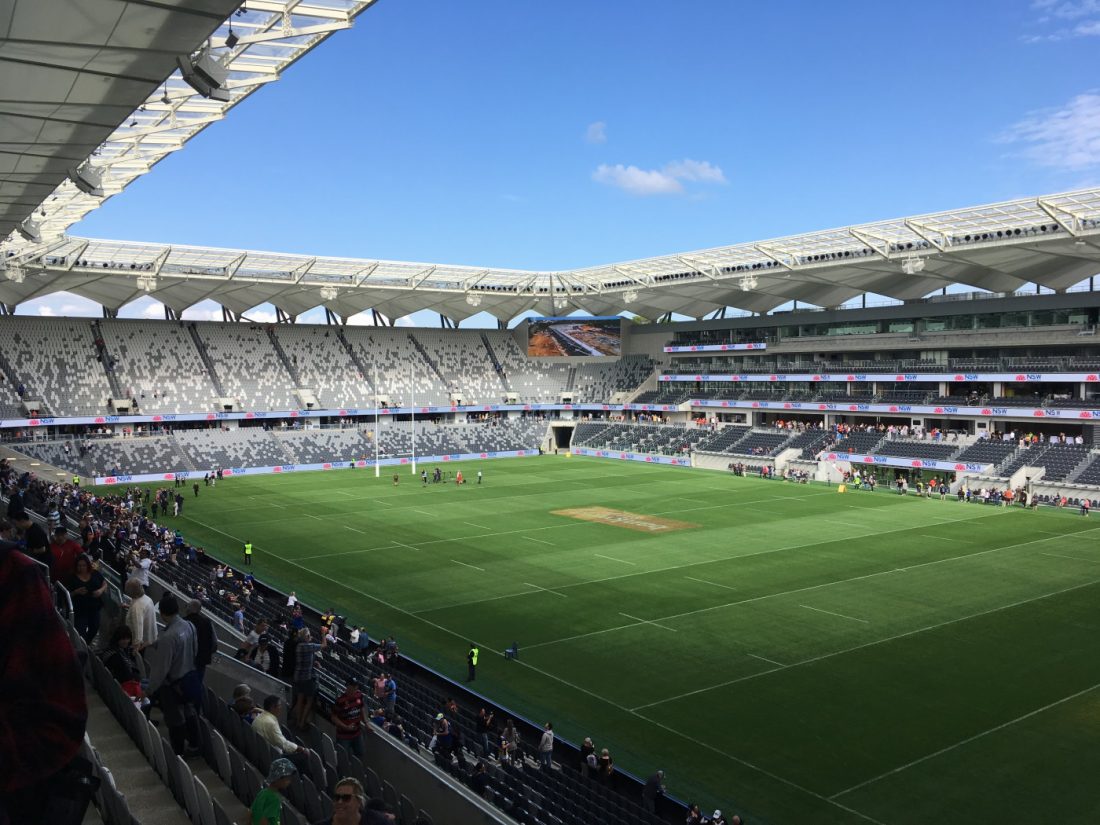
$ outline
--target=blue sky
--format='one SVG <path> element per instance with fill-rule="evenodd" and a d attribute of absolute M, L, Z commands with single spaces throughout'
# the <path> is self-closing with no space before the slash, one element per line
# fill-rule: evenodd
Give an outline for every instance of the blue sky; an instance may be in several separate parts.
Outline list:
<path fill-rule="evenodd" d="M 129 188 L 70 230 L 74 235 L 311 253 L 541 269 L 567 268 L 721 245 L 1095 185 L 1100 173 L 1100 0 L 983 0 L 902 4 L 862 1 L 831 3 L 664 2 L 485 0 L 381 0 L 347 32 L 339 33 Z M 43 306 L 75 305 L 56 295 Z M 141 304 L 123 314 L 158 313 Z"/>

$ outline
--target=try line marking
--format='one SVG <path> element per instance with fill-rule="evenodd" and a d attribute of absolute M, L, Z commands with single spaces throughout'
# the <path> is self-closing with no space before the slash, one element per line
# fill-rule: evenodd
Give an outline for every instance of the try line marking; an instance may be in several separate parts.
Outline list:
<path fill-rule="evenodd" d="M 601 558 L 618 562 L 624 564 L 633 565 L 637 564 L 634 562 L 628 561 L 612 557 L 597 553 L 594 553 L 593 555 Z"/>
<path fill-rule="evenodd" d="M 947 753 L 986 736 L 992 734 L 1092 692 L 1100 688 L 1100 682 L 1092 686 L 1038 708 L 943 748 L 833 794 L 828 799 L 832 800 L 904 771 L 917 765 Z"/>
<path fill-rule="evenodd" d="M 858 618 L 806 605 L 798 605 L 802 608 L 833 616 L 867 624 L 869 624 L 868 620 Z"/>

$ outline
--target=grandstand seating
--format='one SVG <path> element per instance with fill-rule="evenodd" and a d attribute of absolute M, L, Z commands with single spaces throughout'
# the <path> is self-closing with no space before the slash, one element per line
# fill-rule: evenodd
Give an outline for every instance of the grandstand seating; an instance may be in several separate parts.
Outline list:
<path fill-rule="evenodd" d="M 841 439 L 830 449 L 839 452 L 845 452 L 855 454 L 871 454 L 885 438 L 885 433 L 874 430 L 868 431 L 852 431 L 845 437 Z"/>
<path fill-rule="evenodd" d="M 361 374 L 360 367 L 339 340 L 337 328 L 291 324 L 278 326 L 276 337 L 298 376 L 300 387 L 311 390 L 323 408 L 361 408 L 374 406 L 372 389 L 369 383 L 370 376 Z"/>
<path fill-rule="evenodd" d="M 1100 454 L 1095 454 L 1089 462 L 1077 475 L 1072 481 L 1077 484 L 1092 486 L 1100 486 Z"/>
<path fill-rule="evenodd" d="M 875 450 L 876 454 L 894 457 L 944 461 L 951 460 L 953 455 L 961 449 L 959 444 L 950 444 L 928 441 L 915 441 L 891 439 L 886 439 Z"/>
<path fill-rule="evenodd" d="M 740 426 L 727 426 L 715 431 L 701 440 L 696 448 L 703 452 L 710 452 L 719 453 L 730 452 L 734 446 L 748 434 L 751 428 Z"/>
<path fill-rule="evenodd" d="M 198 323 L 196 328 L 209 356 L 214 363 L 218 377 L 228 397 L 237 399 L 242 407 L 249 410 L 284 410 L 297 409 L 300 405 L 293 395 L 293 381 L 286 367 L 282 362 L 265 328 L 260 326 L 244 324 Z"/>
<path fill-rule="evenodd" d="M 784 449 L 798 448 L 802 451 L 799 457 L 805 460 L 812 460 L 832 440 L 833 434 L 830 430 L 808 429 L 793 437 L 788 444 L 784 445 Z"/>
<path fill-rule="evenodd" d="M 189 333 L 188 328 L 183 323 L 155 323 L 103 319 L 98 324 L 108 355 L 115 360 L 114 369 L 124 396 L 138 401 L 138 410 L 144 414 L 180 413 L 189 411 L 214 409 L 218 393 Z"/>
<path fill-rule="evenodd" d="M 41 400 L 46 405 L 43 414 L 62 415 L 93 415 L 105 413 L 112 392 L 105 370 L 99 363 L 91 321 L 87 319 L 49 318 L 13 316 L 4 318 L 0 326 L 0 349 L 8 366 L 9 379 L 14 386 L 25 386 L 25 397 Z"/>
<path fill-rule="evenodd" d="M 1010 476 L 1024 466 L 1043 467 L 1045 471 L 1043 477 L 1044 481 L 1057 482 L 1065 480 L 1088 457 L 1089 447 L 1082 445 L 1054 444 L 1033 444 L 1001 469 L 1001 475 Z"/>
<path fill-rule="evenodd" d="M 1018 448 L 1017 442 L 1011 441 L 982 439 L 970 445 L 957 456 L 956 460 L 962 462 L 998 465 L 1002 464 L 1012 456 Z"/>

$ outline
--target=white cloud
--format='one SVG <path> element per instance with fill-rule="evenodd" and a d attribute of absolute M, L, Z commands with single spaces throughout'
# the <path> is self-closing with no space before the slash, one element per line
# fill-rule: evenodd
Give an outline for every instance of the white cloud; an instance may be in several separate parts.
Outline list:
<path fill-rule="evenodd" d="M 682 194 L 684 190 L 683 181 L 720 184 L 726 183 L 726 178 L 720 168 L 706 161 L 685 159 L 670 162 L 660 169 L 647 170 L 632 166 L 600 164 L 592 174 L 592 179 L 599 183 L 619 188 L 631 194 L 641 196 Z"/>
<path fill-rule="evenodd" d="M 726 180 L 721 169 L 705 161 L 685 160 L 673 161 L 664 168 L 665 173 L 682 180 L 725 184 Z"/>
<path fill-rule="evenodd" d="M 1076 36 L 1100 36 L 1100 20 L 1095 20 L 1089 22 L 1081 23 L 1076 26 L 1073 31 Z"/>
<path fill-rule="evenodd" d="M 1040 14 L 1035 23 L 1040 26 L 1056 27 L 1051 31 L 1044 33 L 1027 35 L 1023 37 L 1024 42 L 1031 43 L 1054 42 L 1077 37 L 1100 36 L 1100 0 L 1034 0 L 1031 7 Z"/>
<path fill-rule="evenodd" d="M 1031 7 L 1050 17 L 1067 20 L 1079 19 L 1086 16 L 1100 15 L 1100 0 L 1034 0 Z"/>
<path fill-rule="evenodd" d="M 606 123 L 602 121 L 596 121 L 587 126 L 585 134 L 585 141 L 591 144 L 601 144 L 606 143 L 607 139 L 606 130 Z"/>
<path fill-rule="evenodd" d="M 92 301 L 68 292 L 58 292 L 50 295 L 28 301 L 20 304 L 17 309 L 17 314 L 44 317 L 99 317 L 103 314 L 100 305 Z"/>
<path fill-rule="evenodd" d="M 1033 112 L 1007 130 L 999 139 L 1003 142 L 1023 146 L 1021 154 L 1039 165 L 1067 171 L 1080 171 L 1100 165 L 1100 93 L 1090 92 L 1077 96 L 1060 108 Z"/>

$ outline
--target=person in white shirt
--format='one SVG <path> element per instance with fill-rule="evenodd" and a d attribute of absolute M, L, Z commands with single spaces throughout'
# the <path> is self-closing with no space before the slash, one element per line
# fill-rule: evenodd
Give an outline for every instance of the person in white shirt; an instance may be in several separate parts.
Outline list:
<path fill-rule="evenodd" d="M 547 769 L 551 767 L 554 738 L 552 723 L 546 722 L 542 733 L 538 747 L 538 760 L 542 768 Z"/>
<path fill-rule="evenodd" d="M 295 764 L 300 766 L 307 764 L 309 750 L 285 738 L 279 722 L 278 715 L 283 706 L 282 700 L 277 694 L 272 694 L 264 698 L 263 705 L 263 711 L 257 715 L 252 724 L 252 730 L 279 752 Z"/>
<path fill-rule="evenodd" d="M 289 595 L 287 600 L 286 607 L 293 608 L 297 603 L 297 598 L 295 592 L 292 591 Z"/>
<path fill-rule="evenodd" d="M 157 639 L 158 632 L 154 602 L 145 594 L 144 589 L 139 579 L 131 578 L 125 583 L 124 593 L 132 599 L 127 612 L 126 623 L 132 634 L 132 646 L 134 650 L 140 650 L 154 643 Z"/>

